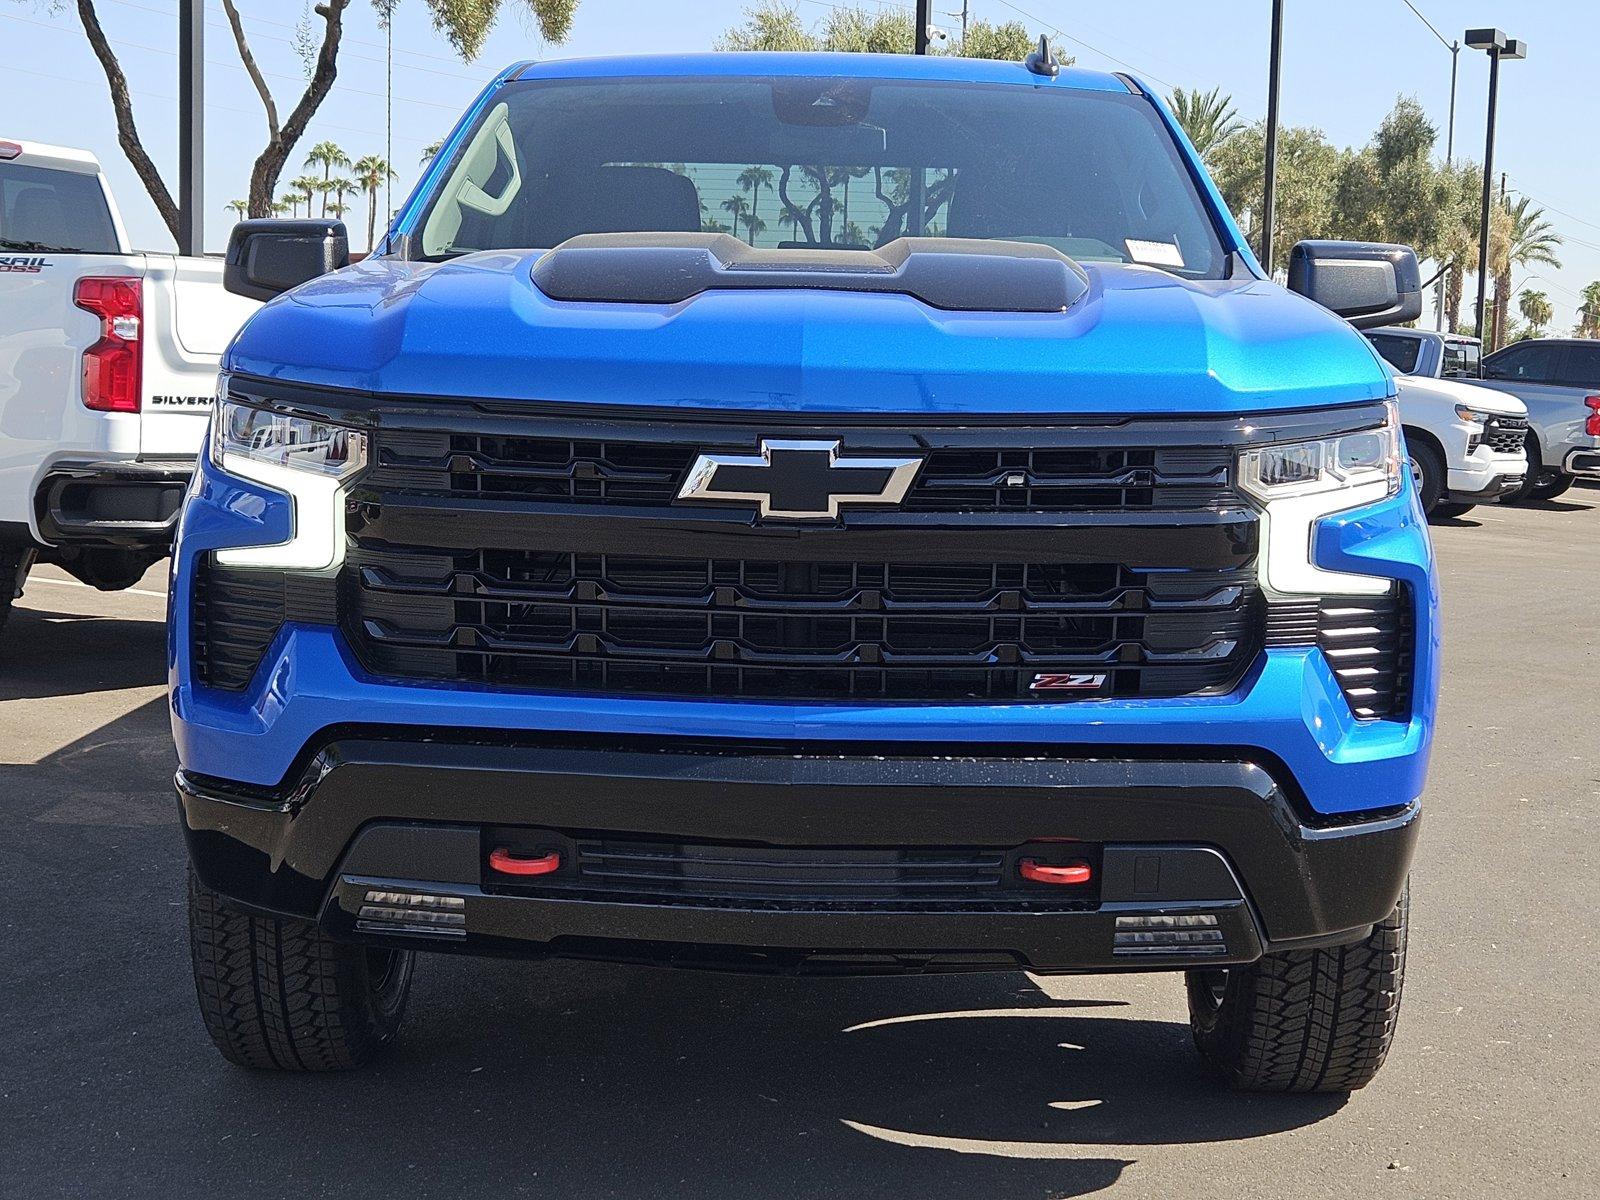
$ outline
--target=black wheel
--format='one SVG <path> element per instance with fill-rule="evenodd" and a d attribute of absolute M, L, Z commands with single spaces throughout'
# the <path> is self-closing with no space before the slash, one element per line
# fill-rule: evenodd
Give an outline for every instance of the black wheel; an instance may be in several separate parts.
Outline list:
<path fill-rule="evenodd" d="M 188 893 L 192 962 L 199 1004 L 208 1034 L 226 1059 L 243 1067 L 312 1072 L 343 1070 L 363 1065 L 397 1034 L 408 995 L 415 957 L 411 951 L 376 950 L 334 942 L 312 922 L 260 917 L 238 912 L 198 881 L 191 868 Z"/>
<path fill-rule="evenodd" d="M 1250 966 L 1187 972 L 1187 987 L 1193 1038 L 1204 1060 L 1233 1087 L 1241 1090 L 1288 1092 L 1347 1092 L 1364 1086 L 1375 1077 L 1392 1043 L 1399 1011 L 1405 963 L 1409 894 L 1408 889 L 1390 916 L 1360 942 L 1345 946 L 1269 954 Z"/>
<path fill-rule="evenodd" d="M 1550 500 L 1560 496 L 1567 492 L 1576 482 L 1576 475 L 1557 472 L 1554 479 L 1536 484 L 1528 490 L 1527 498 L 1536 501 Z"/>
<path fill-rule="evenodd" d="M 1424 513 L 1431 516 L 1440 502 L 1445 490 L 1447 480 L 1445 465 L 1441 455 L 1427 441 L 1407 438 L 1407 449 L 1411 473 Z"/>
<path fill-rule="evenodd" d="M 1538 488 L 1552 482 L 1553 474 L 1544 468 L 1537 438 L 1531 432 L 1526 439 L 1527 471 L 1522 485 L 1517 489 L 1501 497 L 1499 502 L 1503 504 L 1516 504 L 1535 498 L 1535 493 Z"/>
<path fill-rule="evenodd" d="M 35 557 L 35 551 L 31 548 L 0 547 L 0 634 L 3 632 L 13 606 L 13 601 L 21 596 L 24 584 Z"/>
<path fill-rule="evenodd" d="M 1430 516 L 1437 519 L 1449 519 L 1459 517 L 1472 510 L 1477 506 L 1473 503 L 1439 502 L 1433 509 Z"/>

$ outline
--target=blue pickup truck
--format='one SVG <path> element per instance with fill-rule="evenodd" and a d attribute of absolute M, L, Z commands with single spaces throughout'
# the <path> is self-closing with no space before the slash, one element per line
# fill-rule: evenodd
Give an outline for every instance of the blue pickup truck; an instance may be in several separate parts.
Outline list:
<path fill-rule="evenodd" d="M 1421 304 L 1415 256 L 1401 246 L 1300 243 L 1286 290 L 1268 279 L 1168 111 L 1136 78 L 1060 68 L 1045 51 L 1019 63 L 860 55 L 702 55 L 517 64 L 495 78 L 461 121 L 371 257 L 352 266 L 337 222 L 243 222 L 228 248 L 228 287 L 267 300 L 226 352 L 211 439 L 183 509 L 173 580 L 170 678 L 198 996 L 209 1033 L 228 1060 L 253 1067 L 320 1071 L 359 1065 L 396 1035 L 418 952 L 575 957 L 771 972 L 1183 971 L 1198 1051 L 1231 1086 L 1276 1091 L 1357 1089 L 1377 1072 L 1394 1034 L 1438 669 L 1437 601 L 1430 546 L 1397 431 L 1392 378 L 1355 328 L 1412 319 Z"/>

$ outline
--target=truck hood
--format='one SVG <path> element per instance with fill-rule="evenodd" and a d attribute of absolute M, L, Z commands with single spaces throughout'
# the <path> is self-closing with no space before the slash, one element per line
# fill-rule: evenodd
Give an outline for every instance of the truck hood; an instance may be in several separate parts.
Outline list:
<path fill-rule="evenodd" d="M 1256 279 L 1190 282 L 1151 268 L 1087 263 L 1088 292 L 1064 313 L 949 312 L 904 295 L 820 290 L 713 290 L 671 305 L 553 301 L 537 289 L 530 274 L 539 252 L 482 252 L 437 265 L 375 258 L 313 281 L 267 304 L 245 326 L 225 356 L 228 370 L 286 382 L 395 395 L 818 413 L 1022 415 L 1251 412 L 1362 402 L 1393 395 L 1392 378 L 1363 338 L 1327 311 L 1276 285 Z"/>
<path fill-rule="evenodd" d="M 1419 376 L 1401 375 L 1396 377 L 1402 406 L 1409 394 L 1433 398 L 1456 404 L 1464 404 L 1489 413 L 1514 416 L 1525 416 L 1527 412 L 1526 404 L 1516 397 L 1465 381 Z"/>

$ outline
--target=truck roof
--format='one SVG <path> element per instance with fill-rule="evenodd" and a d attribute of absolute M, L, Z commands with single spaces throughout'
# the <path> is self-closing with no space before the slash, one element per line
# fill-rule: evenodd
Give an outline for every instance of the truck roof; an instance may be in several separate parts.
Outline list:
<path fill-rule="evenodd" d="M 1364 331 L 1368 335 L 1400 336 L 1418 339 L 1437 339 L 1442 341 L 1475 344 L 1480 344 L 1480 339 L 1469 335 L 1407 327 L 1387 326 L 1369 329 Z"/>
<path fill-rule="evenodd" d="M 101 169 L 98 159 L 90 151 L 7 137 L 0 134 L 0 147 L 18 147 L 20 152 L 13 154 L 8 151 L 0 151 L 0 161 L 23 161 L 32 166 L 43 166 L 89 174 L 99 174 Z"/>
<path fill-rule="evenodd" d="M 805 75 L 979 83 L 1006 83 L 1036 87 L 1050 86 L 1089 91 L 1132 92 L 1140 86 L 1121 76 L 1075 67 L 1063 67 L 1055 78 L 1032 73 L 1021 61 L 974 59 L 955 56 L 826 52 L 714 52 L 588 57 L 516 63 L 503 74 L 512 80 L 682 76 L 687 77 L 758 75 L 778 76 Z"/>

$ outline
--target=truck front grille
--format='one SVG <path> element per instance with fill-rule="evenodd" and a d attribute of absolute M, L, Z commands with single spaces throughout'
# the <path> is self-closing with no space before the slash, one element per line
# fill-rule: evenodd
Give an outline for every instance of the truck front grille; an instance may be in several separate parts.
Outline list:
<path fill-rule="evenodd" d="M 1118 564 L 809 562 L 494 550 L 440 554 L 372 545 L 355 551 L 346 631 L 364 664 L 376 673 L 546 689 L 700 696 L 818 699 L 973 700 L 1185 695 L 1225 688 L 1240 676 L 1257 649 L 1254 575 L 1249 567 L 1160 571 Z M 1038 675 L 1102 676 L 1073 690 L 1034 688 Z"/>
<path fill-rule="evenodd" d="M 900 512 L 990 512 L 1213 508 L 1238 500 L 1230 485 L 1231 454 L 1225 446 L 1113 446 L 1042 447 L 942 447 L 929 454 Z M 703 445 L 678 441 L 515 436 L 400 430 L 385 434 L 371 479 L 373 487 L 456 497 L 515 499 L 585 505 L 669 505 Z"/>
<path fill-rule="evenodd" d="M 1506 416 L 1496 416 L 1488 419 L 1485 424 L 1482 442 L 1497 453 L 1514 454 L 1524 450 L 1530 422 L 1524 417 Z"/>
<path fill-rule="evenodd" d="M 1257 512 L 1233 490 L 1229 467 L 1239 446 L 1261 439 L 1294 440 L 1382 416 L 1375 409 L 1210 418 L 1139 417 L 1022 424 L 797 419 L 794 414 L 662 414 L 535 404 L 517 406 L 417 400 L 368 409 L 373 467 L 348 492 L 344 565 L 318 579 L 200 564 L 191 640 L 200 681 L 225 690 L 260 686 L 260 666 L 284 621 L 336 626 L 359 665 L 378 677 L 575 694 L 805 701 L 1054 703 L 1219 694 L 1238 687 L 1266 644 L 1320 644 L 1360 716 L 1393 716 L 1408 703 L 1409 607 L 1398 598 L 1360 614 L 1268 604 L 1256 585 Z M 903 503 L 806 524 L 757 519 L 751 505 L 678 503 L 677 495 L 696 456 L 709 452 L 747 453 L 771 437 L 839 441 L 845 455 L 915 455 L 920 468 Z"/>

